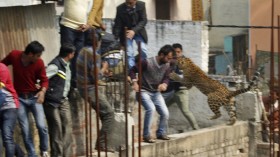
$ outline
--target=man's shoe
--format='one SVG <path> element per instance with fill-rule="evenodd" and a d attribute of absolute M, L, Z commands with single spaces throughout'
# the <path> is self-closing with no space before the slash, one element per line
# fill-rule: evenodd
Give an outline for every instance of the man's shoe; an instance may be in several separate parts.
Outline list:
<path fill-rule="evenodd" d="M 47 151 L 43 151 L 42 153 L 41 151 L 41 156 L 44 157 L 49 157 L 49 156 Z"/>
<path fill-rule="evenodd" d="M 171 138 L 166 135 L 161 135 L 157 137 L 157 139 L 164 140 L 171 140 L 169 139 Z"/>
<path fill-rule="evenodd" d="M 106 86 L 106 82 L 102 80 L 98 80 L 98 85 L 101 86 Z"/>
<path fill-rule="evenodd" d="M 153 139 L 149 136 L 150 137 L 144 137 L 143 140 L 144 142 L 149 143 L 155 143 L 156 141 L 157 140 Z"/>
<path fill-rule="evenodd" d="M 108 148 L 102 147 L 100 147 L 100 151 L 105 152 L 109 152 L 114 153 L 115 151 L 115 149 L 111 147 L 106 147 Z M 97 147 L 94 149 L 98 150 Z"/>

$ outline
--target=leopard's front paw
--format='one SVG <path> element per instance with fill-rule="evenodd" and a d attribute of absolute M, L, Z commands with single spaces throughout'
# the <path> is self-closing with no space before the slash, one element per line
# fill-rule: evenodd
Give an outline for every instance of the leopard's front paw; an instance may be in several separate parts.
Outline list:
<path fill-rule="evenodd" d="M 236 120 L 236 117 L 232 118 L 230 118 L 229 123 L 228 121 L 227 125 L 231 125 L 235 124 Z"/>
<path fill-rule="evenodd" d="M 170 79 L 171 79 L 175 81 L 181 81 L 181 79 L 177 73 L 173 72 L 169 74 Z"/>
<path fill-rule="evenodd" d="M 216 114 L 213 116 L 209 117 L 209 120 L 217 119 L 217 118 L 221 117 L 221 114 Z"/>

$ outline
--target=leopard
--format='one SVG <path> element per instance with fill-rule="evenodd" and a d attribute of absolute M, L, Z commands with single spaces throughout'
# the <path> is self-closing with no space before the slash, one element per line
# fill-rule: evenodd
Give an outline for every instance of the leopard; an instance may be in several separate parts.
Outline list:
<path fill-rule="evenodd" d="M 237 120 L 236 114 L 234 97 L 240 94 L 250 91 L 253 86 L 256 86 L 257 82 L 260 72 L 256 71 L 254 75 L 247 88 L 243 88 L 235 91 L 231 91 L 223 84 L 218 81 L 213 79 L 206 75 L 206 73 L 199 67 L 188 57 L 181 57 L 176 59 L 177 60 L 176 64 L 181 72 L 183 73 L 183 78 L 174 72 L 170 73 L 170 78 L 174 81 L 179 82 L 188 89 L 192 88 L 194 85 L 198 89 L 205 95 L 207 96 L 207 101 L 210 108 L 214 115 L 208 118 L 211 120 L 217 119 L 217 118 L 221 117 L 220 106 L 224 106 L 227 111 L 230 118 L 227 124 L 232 126 Z"/>

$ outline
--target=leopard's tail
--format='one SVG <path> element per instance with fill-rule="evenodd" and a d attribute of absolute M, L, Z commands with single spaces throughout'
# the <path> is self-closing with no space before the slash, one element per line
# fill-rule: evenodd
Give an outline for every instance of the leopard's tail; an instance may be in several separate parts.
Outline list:
<path fill-rule="evenodd" d="M 259 78 L 260 74 L 260 70 L 256 71 L 251 81 L 250 82 L 248 87 L 246 88 L 241 89 L 236 91 L 232 91 L 228 97 L 227 98 L 235 97 L 236 96 L 240 94 L 245 93 L 251 90 L 252 87 L 257 85 L 257 82 Z"/>

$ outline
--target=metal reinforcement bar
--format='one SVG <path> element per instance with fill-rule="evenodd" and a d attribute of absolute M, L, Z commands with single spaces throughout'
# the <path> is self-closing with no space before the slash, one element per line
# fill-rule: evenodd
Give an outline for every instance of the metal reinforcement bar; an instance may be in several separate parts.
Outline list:
<path fill-rule="evenodd" d="M 279 104 L 280 94 L 280 87 L 279 89 L 280 81 L 280 30 L 279 28 L 278 30 L 278 85 L 276 91 L 278 94 L 278 102 Z M 278 137 L 279 139 L 280 131 L 280 124 L 278 121 Z M 278 27 L 280 28 L 280 17 L 278 14 Z M 280 150 L 280 145 L 278 142 L 278 150 Z M 280 114 L 278 114 L 278 118 L 280 119 Z M 280 157 L 280 153 L 278 153 L 278 157 Z"/>
<path fill-rule="evenodd" d="M 134 145 L 135 147 L 134 142 L 135 142 L 134 139 L 134 125 L 132 125 L 132 157 L 134 157 L 135 151 Z"/>
<path fill-rule="evenodd" d="M 84 100 L 85 106 L 84 110 L 85 109 L 84 113 L 85 111 L 85 138 L 86 144 L 85 142 L 86 148 L 86 156 L 88 156 L 88 124 L 87 126 L 88 122 L 88 101 L 87 103 L 88 98 L 88 94 L 87 83 L 86 84 L 87 80 L 87 55 L 84 55 L 84 81 L 85 82 L 84 87 L 84 94 L 85 102 Z"/>
<path fill-rule="evenodd" d="M 99 119 L 100 111 L 99 113 L 100 108 L 98 98 L 98 70 L 96 64 L 96 44 L 97 42 L 95 37 L 95 33 L 96 33 L 94 29 L 93 29 L 92 33 L 93 49 L 93 63 L 95 64 L 94 69 L 94 74 L 95 80 L 94 78 L 95 84 L 95 95 L 96 111 L 96 123 L 97 139 L 96 138 L 97 142 L 98 157 L 100 157 L 100 141 L 99 124 Z M 107 150 L 106 147 L 105 150 Z M 92 156 L 92 153 L 91 154 Z"/>
<path fill-rule="evenodd" d="M 128 39 L 126 37 L 126 33 L 128 29 L 126 26 L 124 29 L 125 34 L 124 32 L 124 35 L 126 40 L 125 43 L 125 55 L 124 53 L 125 57 L 124 72 L 125 79 L 124 77 L 124 91 L 125 89 L 124 95 L 124 99 L 125 115 L 125 144 L 126 146 L 125 151 L 126 157 L 130 156 L 128 154 L 129 149 L 128 144 L 128 117 L 127 112 L 128 114 L 127 110 L 129 101 L 128 103 L 128 91 L 127 84 L 128 68 L 128 64 L 127 47 L 127 41 Z"/>
<path fill-rule="evenodd" d="M 271 46 L 270 44 L 271 52 L 270 57 L 271 61 L 270 66 L 270 97 L 271 101 L 270 105 L 270 109 L 272 109 L 272 113 L 274 113 L 274 88 L 273 90 L 274 84 L 274 30 L 275 29 L 271 28 Z M 273 156 L 274 156 L 274 148 L 275 150 L 274 143 L 274 117 L 272 116 L 270 116 L 271 127 L 272 132 L 272 136 L 270 136 L 270 151 L 272 148 L 272 153 L 270 153 L 270 157 Z M 271 26 L 274 26 L 274 0 L 272 0 L 271 11 Z"/>
<path fill-rule="evenodd" d="M 137 78 L 139 86 L 138 101 L 138 122 L 139 120 L 138 125 L 138 157 L 141 157 L 141 140 L 142 142 L 141 133 L 141 124 L 142 126 L 141 117 L 141 111 L 142 101 L 141 96 L 142 80 L 142 69 L 141 54 L 142 56 L 141 46 L 140 42 L 136 43 L 138 44 L 138 53 L 139 57 L 138 58 L 138 78 Z"/>

